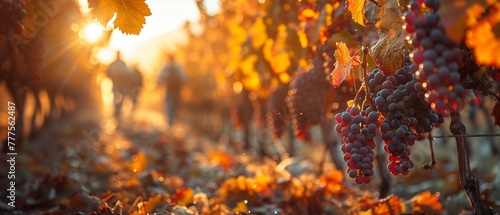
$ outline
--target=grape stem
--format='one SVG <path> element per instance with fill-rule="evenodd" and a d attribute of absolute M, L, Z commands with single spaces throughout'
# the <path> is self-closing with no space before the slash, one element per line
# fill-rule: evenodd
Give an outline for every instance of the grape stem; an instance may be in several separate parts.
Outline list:
<path fill-rule="evenodd" d="M 426 164 L 421 165 L 420 167 L 424 169 L 433 169 L 433 168 L 437 163 L 435 159 L 435 157 L 433 147 L 433 140 L 434 138 L 429 132 L 427 138 L 428 139 L 430 147 L 431 155 L 431 162 Z"/>
<path fill-rule="evenodd" d="M 450 115 L 451 115 L 451 119 L 450 130 L 455 136 L 457 147 L 458 160 L 459 164 L 460 183 L 473 209 L 475 214 L 493 214 L 491 207 L 485 202 L 481 195 L 481 192 L 479 186 L 479 180 L 474 177 L 470 168 L 467 145 L 467 140 L 465 136 L 466 129 L 460 118 L 460 113 L 456 111 L 452 111 Z"/>
<path fill-rule="evenodd" d="M 372 110 L 376 110 L 375 107 L 374 103 L 372 100 L 370 96 L 370 90 L 368 86 L 367 87 L 369 80 L 368 81 L 367 66 L 367 61 L 366 57 L 368 54 L 368 48 L 367 48 L 363 46 L 362 48 L 363 52 L 363 60 L 362 64 L 363 72 L 364 83 L 366 94 L 365 101 L 366 99 L 369 103 Z"/>
<path fill-rule="evenodd" d="M 361 85 L 361 86 L 357 92 L 353 100 L 355 101 L 353 102 L 356 102 L 358 98 L 365 86 L 363 85 Z"/>

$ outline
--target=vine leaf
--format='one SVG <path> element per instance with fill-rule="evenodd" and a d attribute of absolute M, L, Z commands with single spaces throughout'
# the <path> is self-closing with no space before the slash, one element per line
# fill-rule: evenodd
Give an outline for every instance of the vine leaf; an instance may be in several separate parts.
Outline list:
<path fill-rule="evenodd" d="M 347 6 L 347 8 L 351 14 L 353 20 L 357 23 L 363 26 L 365 26 L 364 21 L 364 14 L 363 16 L 365 4 L 366 1 L 364 0 L 346 0 Z"/>
<path fill-rule="evenodd" d="M 345 43 L 341 42 L 336 42 L 337 49 L 334 54 L 336 61 L 334 65 L 335 67 L 331 73 L 332 86 L 337 87 L 344 81 L 352 67 L 360 65 L 359 64 L 359 56 L 355 56 L 354 58 L 350 56 L 349 51 Z"/>
<path fill-rule="evenodd" d="M 92 8 L 92 15 L 101 25 L 105 26 L 116 14 L 116 18 L 114 21 L 114 28 L 118 28 L 122 33 L 127 34 L 131 34 L 138 35 L 141 31 L 143 26 L 146 22 L 145 17 L 151 15 L 151 12 L 148 6 L 145 2 L 145 0 L 88 0 L 89 8 Z"/>
<path fill-rule="evenodd" d="M 413 212 L 417 213 L 419 212 L 424 214 L 428 214 L 437 213 L 442 210 L 443 206 L 442 205 L 439 201 L 439 193 L 434 194 L 428 191 L 424 191 L 424 192 L 418 194 L 411 198 L 411 201 L 414 203 L 413 208 Z"/>
<path fill-rule="evenodd" d="M 376 27 L 379 29 L 380 37 L 376 44 L 372 48 L 373 57 L 375 62 L 384 75 L 387 76 L 395 74 L 399 68 L 401 68 L 404 58 L 402 47 L 404 42 L 405 34 L 402 27 L 404 22 L 401 18 L 402 14 L 396 1 L 385 1 L 380 12 L 381 19 L 377 22 Z"/>
<path fill-rule="evenodd" d="M 494 116 L 495 120 L 495 125 L 500 126 L 500 103 L 498 100 L 493 108 L 492 113 L 491 115 Z"/>

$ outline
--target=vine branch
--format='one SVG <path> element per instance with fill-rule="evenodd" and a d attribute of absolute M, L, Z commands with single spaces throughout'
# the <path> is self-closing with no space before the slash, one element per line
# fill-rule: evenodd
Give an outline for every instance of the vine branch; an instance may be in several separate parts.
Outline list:
<path fill-rule="evenodd" d="M 479 180 L 474 177 L 470 168 L 467 145 L 467 140 L 465 136 L 466 129 L 460 118 L 460 113 L 456 111 L 452 111 L 450 115 L 451 117 L 450 131 L 455 135 L 457 145 L 457 149 L 459 165 L 460 183 L 473 209 L 475 214 L 493 214 L 491 207 L 482 199 L 479 186 Z"/>
<path fill-rule="evenodd" d="M 433 168 L 437 163 L 435 159 L 435 157 L 433 147 L 433 137 L 429 132 L 427 138 L 428 139 L 430 147 L 431 155 L 431 162 L 426 164 L 421 165 L 420 167 L 424 169 L 433 169 Z"/>
<path fill-rule="evenodd" d="M 364 84 L 366 93 L 365 98 L 369 103 L 372 110 L 376 110 L 375 107 L 374 103 L 371 98 L 370 95 L 370 90 L 368 86 L 368 81 L 369 83 L 367 71 L 367 61 L 366 57 L 368 53 L 368 48 L 367 48 L 363 46 L 362 48 L 363 52 L 363 61 L 362 65 L 363 71 Z"/>

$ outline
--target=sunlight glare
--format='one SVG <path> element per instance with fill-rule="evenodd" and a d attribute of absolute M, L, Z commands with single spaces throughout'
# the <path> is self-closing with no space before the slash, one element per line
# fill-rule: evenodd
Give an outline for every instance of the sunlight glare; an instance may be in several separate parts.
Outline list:
<path fill-rule="evenodd" d="M 110 64 L 115 59 L 115 55 L 116 51 L 112 49 L 108 48 L 104 49 L 100 49 L 97 54 L 97 57 L 100 63 L 101 62 L 103 64 Z"/>
<path fill-rule="evenodd" d="M 87 42 L 91 43 L 95 43 L 96 42 L 100 39 L 103 34 L 103 32 L 104 28 L 100 25 L 96 23 L 91 23 L 85 27 L 84 32 L 84 38 Z"/>

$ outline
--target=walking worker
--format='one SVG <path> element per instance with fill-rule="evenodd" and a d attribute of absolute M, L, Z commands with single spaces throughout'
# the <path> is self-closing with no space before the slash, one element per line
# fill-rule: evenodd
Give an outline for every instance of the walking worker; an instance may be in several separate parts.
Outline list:
<path fill-rule="evenodd" d="M 122 60 L 120 51 L 116 51 L 116 59 L 109 66 L 106 72 L 107 75 L 111 80 L 113 84 L 114 111 L 115 118 L 119 118 L 124 98 L 126 94 L 127 89 L 129 80 L 130 73 L 128 70 L 126 63 Z"/>
<path fill-rule="evenodd" d="M 143 85 L 143 81 L 142 74 L 139 69 L 137 65 L 133 65 L 130 71 L 131 73 L 129 77 L 129 95 L 132 102 L 132 105 L 131 112 L 134 112 L 136 107 L 137 107 L 138 99 L 140 91 Z"/>
<path fill-rule="evenodd" d="M 174 55 L 170 54 L 168 57 L 168 61 L 160 73 L 158 80 L 158 85 L 166 85 L 166 90 L 167 90 L 165 99 L 167 112 L 168 122 L 169 126 L 173 125 L 176 117 L 181 100 L 180 95 L 181 90 L 185 83 L 187 78 L 184 70 L 182 66 L 176 62 Z"/>

